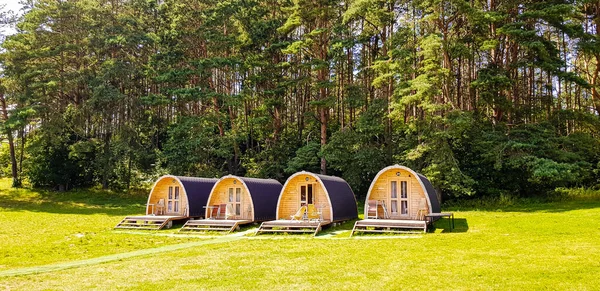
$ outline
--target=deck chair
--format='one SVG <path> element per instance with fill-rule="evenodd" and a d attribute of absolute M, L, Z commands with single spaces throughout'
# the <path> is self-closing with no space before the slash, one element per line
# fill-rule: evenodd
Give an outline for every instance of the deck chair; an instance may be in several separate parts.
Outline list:
<path fill-rule="evenodd" d="M 425 198 L 421 198 L 419 204 L 417 213 L 416 220 L 425 220 L 425 214 L 426 216 L 428 212 L 426 200 Z"/>
<path fill-rule="evenodd" d="M 217 205 L 211 205 L 210 208 L 210 214 L 208 218 L 212 219 L 216 219 L 218 215 L 218 210 L 219 206 Z"/>
<path fill-rule="evenodd" d="M 226 207 L 225 215 L 225 219 L 229 219 L 234 217 L 235 216 L 235 212 L 233 210 L 233 205 L 231 204 L 227 204 Z"/>
<path fill-rule="evenodd" d="M 367 206 L 367 216 L 368 220 L 370 218 L 378 219 L 379 218 L 378 207 L 378 201 L 376 200 L 368 200 L 367 203 L 366 208 Z"/>
<path fill-rule="evenodd" d="M 314 204 L 308 204 L 307 211 L 307 217 L 309 221 L 312 220 L 316 220 L 320 221 L 321 219 L 321 212 L 320 214 Z"/>
<path fill-rule="evenodd" d="M 156 206 L 156 214 L 159 215 L 164 215 L 165 211 L 165 203 L 164 199 L 160 198 Z"/>
<path fill-rule="evenodd" d="M 303 220 L 304 215 L 307 211 L 307 206 L 303 206 L 293 215 L 291 215 L 291 220 L 294 220 L 299 221 Z"/>
<path fill-rule="evenodd" d="M 219 206 L 217 210 L 217 213 L 216 218 L 219 219 L 226 219 L 227 217 L 227 204 L 219 204 Z"/>

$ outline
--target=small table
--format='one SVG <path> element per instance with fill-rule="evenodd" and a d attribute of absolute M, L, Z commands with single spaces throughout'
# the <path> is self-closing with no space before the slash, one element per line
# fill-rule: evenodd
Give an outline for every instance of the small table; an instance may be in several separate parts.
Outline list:
<path fill-rule="evenodd" d="M 444 217 L 448 217 L 449 221 L 448 223 L 449 223 L 450 230 L 452 231 L 454 227 L 454 214 L 452 213 L 430 213 L 425 216 L 428 222 L 428 223 L 432 223 L 434 218 L 437 217 L 439 218 Z"/>

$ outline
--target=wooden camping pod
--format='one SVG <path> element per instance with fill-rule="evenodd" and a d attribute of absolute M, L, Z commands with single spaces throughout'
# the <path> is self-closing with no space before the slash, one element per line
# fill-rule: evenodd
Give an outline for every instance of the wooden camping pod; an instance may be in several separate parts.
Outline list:
<path fill-rule="evenodd" d="M 375 177 L 371 184 L 365 200 L 365 218 L 369 218 L 368 207 L 369 201 L 376 201 L 379 206 L 378 213 L 379 218 L 413 220 L 419 218 L 419 212 L 422 211 L 421 215 L 440 212 L 440 206 L 436 192 L 430 181 L 424 176 L 407 167 L 399 165 L 394 165 L 382 169 Z"/>
<path fill-rule="evenodd" d="M 146 207 L 146 214 L 142 216 L 127 216 L 114 227 L 119 229 L 158 230 L 167 227 L 171 227 L 173 221 L 186 220 L 190 218 L 197 218 L 204 215 L 204 208 L 211 190 L 218 179 L 186 177 L 166 175 L 159 178 L 155 183 L 150 192 Z"/>
<path fill-rule="evenodd" d="M 273 179 L 268 179 L 248 178 L 229 175 L 223 177 L 216 182 L 210 193 L 207 204 L 209 206 L 205 211 L 205 217 L 211 217 L 215 208 L 220 205 L 226 205 L 228 209 L 227 219 L 254 221 L 260 221 L 271 220 L 275 218 L 275 213 L 278 197 L 282 187 L 281 183 Z"/>
<path fill-rule="evenodd" d="M 146 215 L 164 215 L 190 217 L 202 217 L 204 214 L 204 209 L 211 190 L 218 179 L 206 178 L 184 177 L 178 176 L 166 175 L 159 178 L 155 183 L 149 195 L 146 210 Z"/>
<path fill-rule="evenodd" d="M 338 177 L 328 176 L 302 171 L 295 174 L 288 178 L 281 191 L 277 205 L 277 219 L 288 219 L 299 210 L 302 205 L 314 204 L 319 210 L 323 221 L 333 222 L 349 220 L 357 218 L 357 208 L 355 196 L 351 188 L 346 181 Z"/>

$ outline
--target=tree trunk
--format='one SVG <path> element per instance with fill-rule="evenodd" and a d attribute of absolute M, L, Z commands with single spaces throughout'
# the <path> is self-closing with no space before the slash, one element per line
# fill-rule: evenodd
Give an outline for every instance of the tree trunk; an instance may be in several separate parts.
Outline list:
<path fill-rule="evenodd" d="M 8 113 L 7 109 L 6 100 L 4 94 L 0 94 L 0 103 L 5 124 L 5 131 L 9 143 L 9 147 L 11 164 L 11 173 L 13 181 L 12 183 L 12 187 L 21 187 L 21 181 L 20 181 L 17 169 L 17 163 L 13 136 L 12 131 L 6 124 L 8 120 Z"/>
<path fill-rule="evenodd" d="M 102 182 L 102 188 L 106 190 L 106 189 L 110 188 L 109 187 L 110 165 L 111 154 L 110 151 L 110 146 L 111 132 L 107 131 L 104 136 L 103 156 Z M 108 123 L 110 127 L 111 122 L 113 121 L 109 119 Z"/>

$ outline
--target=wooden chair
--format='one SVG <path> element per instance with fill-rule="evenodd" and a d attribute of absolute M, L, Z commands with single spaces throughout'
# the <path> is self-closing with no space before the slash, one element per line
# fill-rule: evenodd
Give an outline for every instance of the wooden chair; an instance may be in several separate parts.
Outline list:
<path fill-rule="evenodd" d="M 425 215 L 429 214 L 428 213 L 427 203 L 425 198 L 421 198 L 419 204 L 417 213 L 416 220 L 425 220 Z"/>
<path fill-rule="evenodd" d="M 309 221 L 312 220 L 316 220 L 320 221 L 321 219 L 321 215 L 316 208 L 314 204 L 308 204 L 307 211 L 307 217 Z"/>
<path fill-rule="evenodd" d="M 156 214 L 159 215 L 164 215 L 165 211 L 165 203 L 164 199 L 161 198 L 156 205 Z"/>
<path fill-rule="evenodd" d="M 226 204 L 225 219 L 235 218 L 235 213 L 233 209 L 233 205 L 231 204 Z"/>
<path fill-rule="evenodd" d="M 379 218 L 378 207 L 378 201 L 376 200 L 368 200 L 367 203 L 366 208 L 367 206 L 367 219 L 372 218 L 377 219 Z"/>
<path fill-rule="evenodd" d="M 218 210 L 219 206 L 217 205 L 211 205 L 210 208 L 210 214 L 208 218 L 213 219 L 217 218 L 218 214 Z"/>
<path fill-rule="evenodd" d="M 226 219 L 227 217 L 227 204 L 220 204 L 218 208 L 217 209 L 217 213 L 216 218 L 219 219 Z"/>
<path fill-rule="evenodd" d="M 307 206 L 303 206 L 293 215 L 291 215 L 291 220 L 294 220 L 299 221 L 303 220 L 304 216 L 304 215 L 307 211 Z"/>

